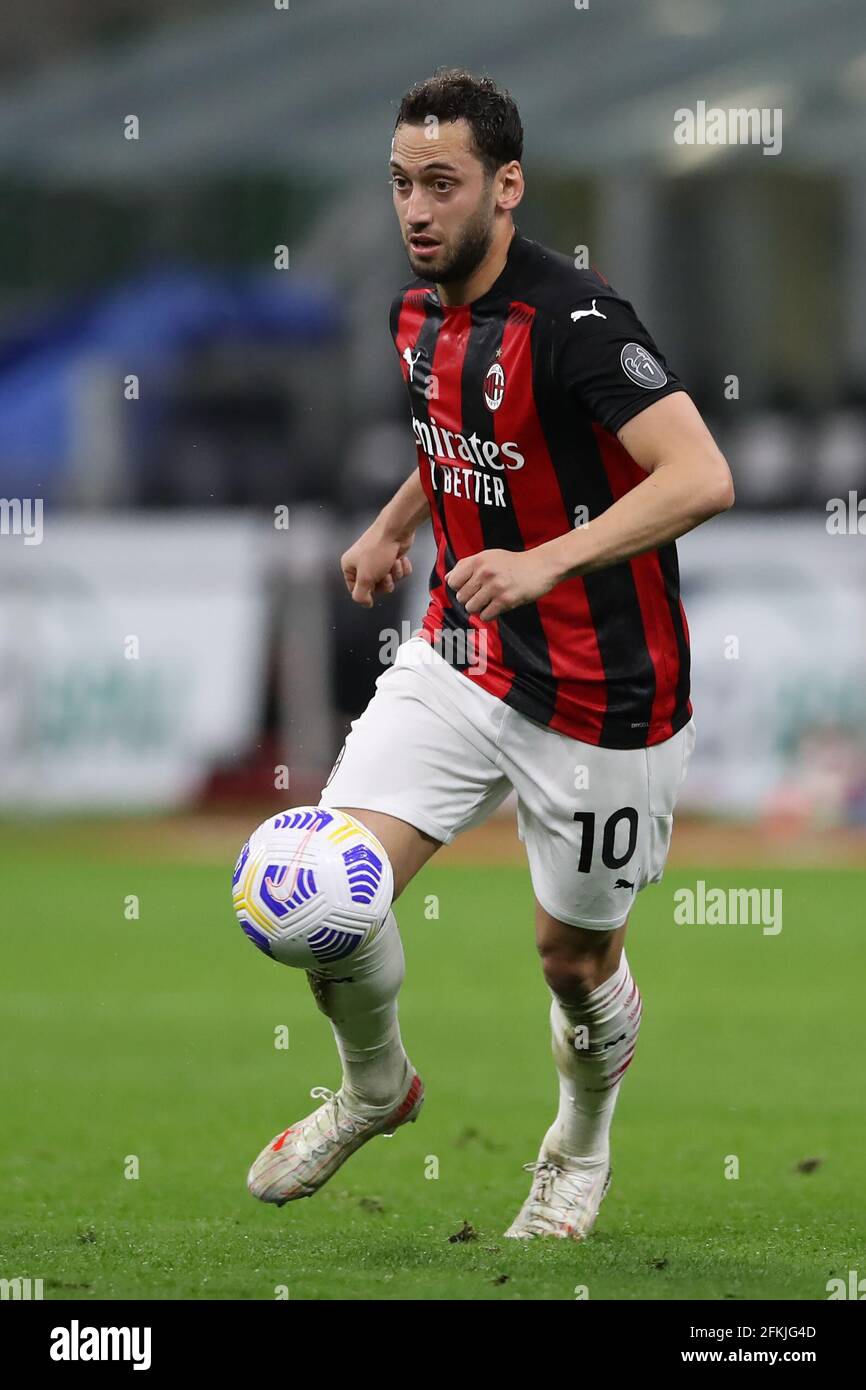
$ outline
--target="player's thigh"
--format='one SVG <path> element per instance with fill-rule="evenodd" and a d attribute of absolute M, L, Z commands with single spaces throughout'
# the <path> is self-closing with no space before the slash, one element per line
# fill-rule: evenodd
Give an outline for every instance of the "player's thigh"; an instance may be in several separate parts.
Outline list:
<path fill-rule="evenodd" d="M 450 669 L 441 657 L 421 651 L 415 638 L 400 647 L 396 662 L 379 676 L 372 699 L 352 726 L 320 797 L 320 805 L 347 809 L 379 836 L 373 817 L 378 818 L 381 841 L 394 867 L 396 896 L 441 844 L 448 844 L 463 830 L 481 823 L 512 789 L 497 762 L 498 702 L 476 689 L 462 676 Z"/>
<path fill-rule="evenodd" d="M 508 733 L 509 771 L 518 793 L 518 830 L 526 847 L 536 900 L 554 922 L 607 933 L 622 927 L 640 889 L 661 879 L 670 843 L 674 808 L 695 737 L 691 723 L 667 741 L 652 747 L 626 750 L 601 748 L 572 739 L 525 721 Z"/>

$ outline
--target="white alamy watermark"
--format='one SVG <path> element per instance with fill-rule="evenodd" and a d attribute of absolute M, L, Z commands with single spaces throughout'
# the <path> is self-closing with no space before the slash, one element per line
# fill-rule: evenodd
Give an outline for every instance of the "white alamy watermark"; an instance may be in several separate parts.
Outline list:
<path fill-rule="evenodd" d="M 761 925 L 764 935 L 777 935 L 782 929 L 782 889 L 708 887 L 704 880 L 698 880 L 694 888 L 681 888 L 674 891 L 674 922 L 679 925 Z"/>
<path fill-rule="evenodd" d="M 847 1275 L 847 1281 L 840 1277 L 834 1277 L 829 1279 L 825 1285 L 829 1300 L 851 1300 L 862 1301 L 866 1300 L 866 1278 L 858 1278 L 858 1270 L 848 1270 Z"/>
<path fill-rule="evenodd" d="M 44 1296 L 43 1291 L 43 1278 L 33 1279 L 27 1277 L 0 1278 L 0 1301 L 23 1301 L 42 1300 Z"/>
<path fill-rule="evenodd" d="M 55 1361 L 120 1361 L 131 1362 L 134 1370 L 148 1370 L 151 1364 L 151 1345 L 152 1329 L 148 1327 L 112 1327 L 81 1326 L 77 1319 L 73 1319 L 69 1326 L 57 1326 L 51 1330 L 50 1358 Z"/>
<path fill-rule="evenodd" d="M 441 658 L 451 665 L 460 669 L 469 667 L 483 674 L 487 669 L 488 634 L 486 628 L 455 629 L 445 628 L 435 634 L 424 636 L 420 630 L 413 630 L 408 620 L 403 620 L 399 629 L 393 628 L 381 630 L 379 634 L 380 645 L 379 658 L 383 665 L 394 664 L 399 648 L 412 638 L 421 638 L 414 646 L 411 655 L 413 665 L 432 663 Z"/>
<path fill-rule="evenodd" d="M 23 536 L 25 546 L 41 544 L 43 537 L 43 499 L 19 498 L 0 498 L 0 536 Z"/>
<path fill-rule="evenodd" d="M 678 108 L 674 113 L 674 142 L 679 145 L 721 146 L 728 145 L 761 145 L 763 155 L 778 155 L 782 149 L 782 134 L 783 116 L 781 107 L 742 107 L 732 108 L 710 107 L 704 100 L 699 100 L 694 108 Z"/>
<path fill-rule="evenodd" d="M 826 531 L 832 535 L 866 535 L 866 498 L 860 498 L 856 490 L 849 490 L 847 500 L 842 498 L 830 498 L 826 504 Z"/>

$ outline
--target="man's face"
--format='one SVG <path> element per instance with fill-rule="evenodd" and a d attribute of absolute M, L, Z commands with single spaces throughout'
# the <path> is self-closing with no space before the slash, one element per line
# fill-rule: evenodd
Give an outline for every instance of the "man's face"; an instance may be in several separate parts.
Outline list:
<path fill-rule="evenodd" d="M 432 118 L 424 126 L 403 124 L 397 127 L 392 144 L 391 169 L 394 203 L 412 271 L 417 276 L 442 284 L 465 280 L 478 266 L 489 249 L 493 235 L 496 200 L 494 180 L 486 178 L 483 165 L 473 150 L 471 129 L 466 121 L 439 122 Z"/>

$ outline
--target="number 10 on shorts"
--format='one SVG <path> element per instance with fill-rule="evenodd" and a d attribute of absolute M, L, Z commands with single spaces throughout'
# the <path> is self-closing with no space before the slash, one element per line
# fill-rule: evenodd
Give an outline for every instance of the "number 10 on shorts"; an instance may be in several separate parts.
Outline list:
<path fill-rule="evenodd" d="M 609 869 L 618 869 L 627 864 L 635 852 L 638 830 L 638 811 L 633 807 L 623 807 L 609 815 L 603 827 L 601 855 L 603 864 Z M 583 826 L 578 872 L 591 873 L 596 834 L 596 812 L 575 812 L 572 818 Z M 628 838 L 624 853 L 617 855 L 615 851 L 615 839 L 618 827 L 623 820 L 628 826 Z"/>

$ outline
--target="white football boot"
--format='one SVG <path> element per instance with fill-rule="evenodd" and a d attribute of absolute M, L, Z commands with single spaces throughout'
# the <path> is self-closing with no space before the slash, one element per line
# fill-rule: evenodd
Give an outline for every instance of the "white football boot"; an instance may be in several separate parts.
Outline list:
<path fill-rule="evenodd" d="M 416 1120 L 424 1100 L 424 1089 L 420 1078 L 413 1070 L 407 1090 L 398 1105 L 386 1115 L 376 1118 L 363 1117 L 346 1109 L 341 1090 L 335 1093 L 324 1086 L 311 1089 L 312 1098 L 324 1097 L 324 1103 L 313 1112 L 278 1135 L 262 1151 L 249 1170 L 247 1186 L 251 1194 L 260 1200 L 281 1206 L 286 1202 L 313 1195 L 356 1150 L 377 1135 L 391 1135 L 402 1125 Z"/>
<path fill-rule="evenodd" d="M 567 1168 L 547 1157 L 542 1152 L 535 1162 L 523 1165 L 525 1169 L 534 1173 L 530 1193 L 517 1216 L 503 1236 L 510 1238 L 529 1239 L 538 1236 L 552 1236 L 580 1241 L 586 1238 L 594 1225 L 602 1201 L 610 1185 L 611 1169 L 608 1163 L 581 1169 L 577 1163 Z"/>

